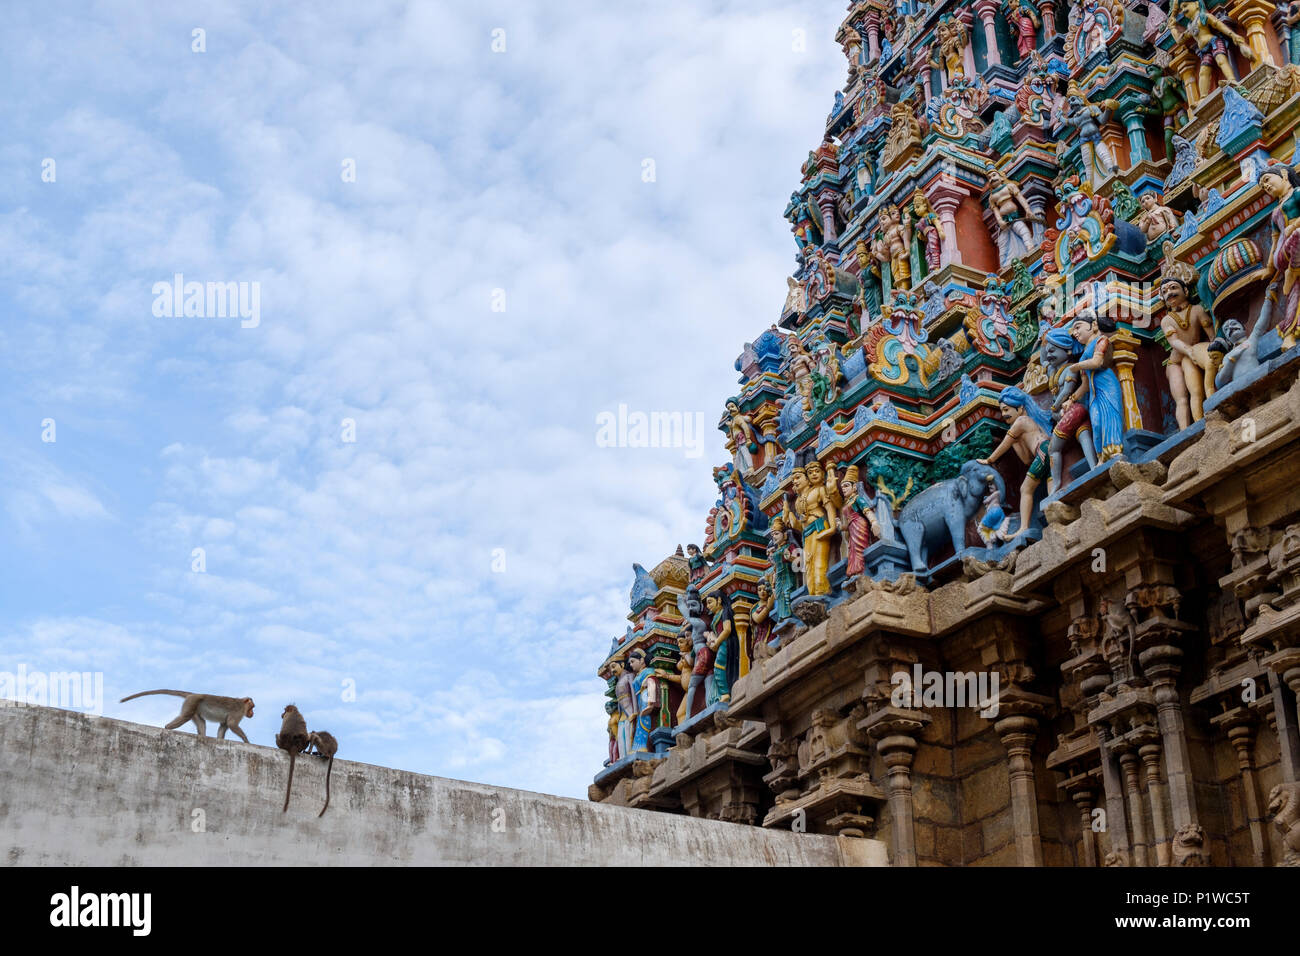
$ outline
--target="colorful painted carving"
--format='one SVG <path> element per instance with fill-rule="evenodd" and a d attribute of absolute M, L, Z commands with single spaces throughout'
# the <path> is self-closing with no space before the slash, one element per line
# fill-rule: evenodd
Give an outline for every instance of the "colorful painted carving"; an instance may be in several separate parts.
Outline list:
<path fill-rule="evenodd" d="M 1037 32 L 1042 25 L 1040 14 L 1032 0 L 1004 0 L 1004 8 L 1007 21 L 1015 29 L 1017 49 L 1021 58 L 1026 58 L 1033 54 L 1037 45 Z"/>
<path fill-rule="evenodd" d="M 1235 82 L 1239 79 L 1231 54 L 1231 46 L 1235 46 L 1246 60 L 1252 63 L 1258 62 L 1258 56 L 1244 37 L 1237 33 L 1225 22 L 1210 12 L 1204 0 L 1174 0 L 1168 27 L 1176 42 L 1190 47 L 1199 62 L 1197 81 L 1199 98 L 1209 97 L 1220 81 Z"/>
<path fill-rule="evenodd" d="M 1034 225 L 1042 226 L 1043 218 L 1030 204 L 1017 184 L 1011 181 L 996 167 L 990 167 L 988 174 L 988 203 L 1000 233 L 999 241 L 1000 261 L 1004 265 L 1014 259 L 1028 256 L 1041 239 L 1035 236 Z"/>
<path fill-rule="evenodd" d="M 1160 277 L 1160 295 L 1165 306 L 1161 327 L 1172 353 L 1166 365 L 1166 370 L 1170 391 L 1176 406 L 1176 418 L 1181 429 L 1204 417 L 1202 408 L 1205 397 L 1214 392 L 1214 377 L 1217 372 L 1219 353 L 1207 350 L 1215 335 L 1212 320 L 1208 312 L 1194 301 L 1195 288 L 1200 276 L 1194 268 L 1177 260 L 1173 255 L 1173 243 L 1165 242 L 1165 268 Z"/>
<path fill-rule="evenodd" d="M 609 762 L 621 771 L 672 746 L 673 730 L 744 697 L 746 677 L 840 602 L 887 588 L 937 588 L 1027 560 L 1050 522 L 1073 520 L 1086 496 L 1112 497 L 1136 472 L 1110 463 L 1127 458 L 1140 467 L 1200 438 L 1206 407 L 1232 412 L 1257 399 L 1256 378 L 1274 374 L 1300 340 L 1300 187 L 1296 99 L 1300 92 L 1300 2 L 1281 4 L 1274 15 L 1253 0 L 1212 3 L 1175 0 L 1167 18 L 1159 4 L 1111 0 L 891 3 L 853 3 L 837 37 L 850 72 L 800 170 L 786 209 L 798 262 L 775 322 L 742 350 L 718 425 L 727 445 L 703 539 L 648 571 L 636 565 L 628 628 L 613 641 L 598 672 L 605 679 Z"/>
<path fill-rule="evenodd" d="M 1300 338 L 1300 260 L 1300 188 L 1300 173 L 1293 167 L 1278 162 L 1269 166 L 1259 176 L 1259 187 L 1276 202 L 1272 217 L 1272 243 L 1268 258 L 1268 272 L 1273 278 L 1273 294 L 1278 295 L 1280 315 L 1277 320 L 1277 326 L 1286 348 L 1292 348 Z"/>
<path fill-rule="evenodd" d="M 1102 137 L 1102 126 L 1109 121 L 1111 112 L 1119 107 L 1119 101 L 1115 99 L 1105 99 L 1096 104 L 1091 103 L 1077 83 L 1071 83 L 1067 91 L 1065 110 L 1061 124 L 1077 133 L 1082 165 L 1082 175 L 1090 180 L 1094 188 L 1099 187 L 1107 177 L 1117 174 L 1119 170 L 1113 153 Z"/>

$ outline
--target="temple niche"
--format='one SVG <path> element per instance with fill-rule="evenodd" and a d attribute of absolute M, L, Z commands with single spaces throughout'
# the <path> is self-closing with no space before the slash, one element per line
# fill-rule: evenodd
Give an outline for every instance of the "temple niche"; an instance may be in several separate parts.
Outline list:
<path fill-rule="evenodd" d="M 607 686 L 608 758 L 590 790 L 595 801 L 885 841 L 894 865 L 1279 865 L 1300 863 L 1300 489 L 1300 350 L 1300 5 L 1241 0 L 1160 3 L 1113 0 L 859 0 L 836 33 L 848 70 L 784 211 L 795 241 L 784 298 L 734 362 L 740 385 L 718 416 L 728 458 L 713 471 L 717 497 L 697 540 L 648 570 L 635 565 L 629 621 L 598 669 Z"/>

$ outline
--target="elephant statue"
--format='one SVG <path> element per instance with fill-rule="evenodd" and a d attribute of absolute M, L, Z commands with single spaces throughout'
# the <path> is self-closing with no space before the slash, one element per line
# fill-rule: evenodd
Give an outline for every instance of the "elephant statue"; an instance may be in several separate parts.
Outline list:
<path fill-rule="evenodd" d="M 957 553 L 965 548 L 966 524 L 975 516 L 988 492 L 987 483 L 992 479 L 1001 500 L 1005 500 L 1005 484 L 1000 474 L 992 467 L 972 460 L 964 463 L 958 476 L 938 482 L 924 489 L 905 503 L 899 513 L 898 528 L 906 545 L 914 572 L 923 574 L 929 567 L 928 559 L 931 549 L 941 546 L 946 534 Z"/>

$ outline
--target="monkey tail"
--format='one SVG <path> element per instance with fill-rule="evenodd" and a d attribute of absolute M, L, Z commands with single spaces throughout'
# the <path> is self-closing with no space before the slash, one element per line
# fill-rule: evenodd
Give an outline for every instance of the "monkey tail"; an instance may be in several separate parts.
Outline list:
<path fill-rule="evenodd" d="M 126 702 L 139 697 L 150 695 L 170 695 L 184 698 L 185 697 L 194 696 L 189 692 L 167 689 L 157 689 L 138 693 L 122 698 L 119 702 Z"/>
<path fill-rule="evenodd" d="M 284 807 L 282 812 L 287 812 L 290 798 L 295 759 L 295 755 L 291 749 L 289 753 L 290 765 Z"/>
<path fill-rule="evenodd" d="M 325 802 L 323 807 L 318 816 L 318 818 L 322 816 L 327 809 L 329 804 L 330 794 L 330 776 L 332 769 L 333 756 L 331 756 L 327 765 L 327 773 L 325 789 Z"/>

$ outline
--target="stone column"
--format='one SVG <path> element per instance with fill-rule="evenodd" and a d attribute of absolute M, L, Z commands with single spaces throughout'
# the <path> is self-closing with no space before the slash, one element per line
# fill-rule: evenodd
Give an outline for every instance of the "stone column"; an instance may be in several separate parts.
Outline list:
<path fill-rule="evenodd" d="M 867 38 L 869 62 L 873 62 L 879 59 L 881 50 L 879 37 L 880 29 L 880 11 L 872 9 L 866 15 Z"/>
<path fill-rule="evenodd" d="M 892 818 L 893 866 L 916 866 L 917 862 L 913 813 L 912 785 L 910 775 L 914 755 L 918 745 L 917 737 L 930 718 L 922 712 L 902 709 L 890 706 L 878 711 L 859 723 L 859 727 L 868 731 L 875 741 L 887 771 L 888 801 Z"/>
<path fill-rule="evenodd" d="M 1105 826 L 1110 850 L 1128 859 L 1130 855 L 1123 787 L 1117 767 L 1117 754 L 1108 729 L 1104 724 L 1096 724 L 1095 729 L 1099 742 L 1106 814 Z"/>
<path fill-rule="evenodd" d="M 1086 788 L 1080 788 L 1071 794 L 1072 798 L 1079 810 L 1080 816 L 1084 866 L 1094 867 L 1098 865 L 1097 851 L 1092 827 L 1093 791 Z"/>
<path fill-rule="evenodd" d="M 1152 682 L 1160 733 L 1164 748 L 1166 768 L 1174 830 L 1198 823 L 1193 780 L 1183 714 L 1176 682 L 1181 669 L 1182 650 L 1177 647 L 1165 644 L 1150 647 L 1140 653 L 1139 658 L 1144 673 Z"/>
<path fill-rule="evenodd" d="M 987 46 L 987 62 L 989 66 L 999 65 L 1002 63 L 997 43 L 995 15 L 999 7 L 999 0 L 976 0 L 975 9 L 982 22 Z"/>
<path fill-rule="evenodd" d="M 825 241 L 830 242 L 837 239 L 837 230 L 835 219 L 836 196 L 828 191 L 821 191 L 815 199 L 822 215 L 822 226 Z"/>
<path fill-rule="evenodd" d="M 1170 66 L 1177 74 L 1182 82 L 1188 97 L 1189 107 L 1194 110 L 1201 98 L 1198 79 L 1199 61 L 1195 59 L 1187 48 L 1185 43 L 1176 44 L 1172 56 Z"/>
<path fill-rule="evenodd" d="M 1129 143 L 1130 151 L 1130 168 L 1140 162 L 1146 160 L 1151 160 L 1152 156 L 1146 140 L 1143 120 L 1143 116 L 1130 108 L 1124 116 L 1123 120 Z"/>
<path fill-rule="evenodd" d="M 1127 798 L 1129 821 L 1133 838 L 1133 866 L 1148 866 L 1147 838 L 1138 771 L 1139 759 L 1128 742 L 1120 742 L 1121 749 L 1119 756 Z"/>
<path fill-rule="evenodd" d="M 1028 714 L 1018 714 L 997 720 L 994 725 L 1008 753 L 1011 801 L 1018 860 L 1020 866 L 1042 866 L 1043 862 L 1032 757 L 1032 747 L 1037 736 L 1038 722 L 1036 718 Z"/>
<path fill-rule="evenodd" d="M 1297 713 L 1287 705 L 1284 682 L 1280 674 L 1270 672 L 1270 683 L 1274 706 L 1270 721 L 1277 739 L 1281 757 L 1282 775 L 1285 781 L 1300 781 L 1300 730 L 1297 726 Z"/>
<path fill-rule="evenodd" d="M 1258 786 L 1253 765 L 1253 748 L 1254 728 L 1249 716 L 1243 714 L 1227 728 L 1227 735 L 1236 755 L 1242 782 L 1244 807 L 1251 835 L 1255 866 L 1268 866 L 1269 844 L 1264 828 L 1264 821 L 1260 805 Z"/>
<path fill-rule="evenodd" d="M 933 182 L 927 195 L 927 199 L 939 218 L 943 228 L 943 236 L 941 248 L 941 268 L 950 264 L 959 264 L 963 261 L 960 248 L 957 242 L 957 229 L 955 219 L 955 214 L 966 194 L 941 177 Z"/>
<path fill-rule="evenodd" d="M 1153 833 L 1152 837 L 1157 859 L 1156 866 L 1169 866 L 1171 861 L 1170 835 L 1166 818 L 1164 789 L 1161 782 L 1160 771 L 1161 746 L 1154 739 L 1138 748 L 1138 754 L 1142 762 L 1146 777 L 1148 799 L 1151 812 Z M 1151 736 L 1155 737 L 1154 731 Z"/>
<path fill-rule="evenodd" d="M 1124 424 L 1125 431 L 1143 428 L 1141 412 L 1137 400 L 1133 370 L 1138 358 L 1139 340 L 1130 332 L 1122 330 L 1111 335 L 1114 367 L 1121 386 Z"/>
<path fill-rule="evenodd" d="M 931 90 L 932 78 L 931 74 L 932 69 L 927 63 L 930 53 L 929 47 L 919 51 L 916 68 L 919 72 L 926 103 L 928 103 L 932 97 L 932 88 Z"/>
<path fill-rule="evenodd" d="M 1043 24 L 1044 36 L 1045 41 L 1050 41 L 1056 36 L 1055 19 L 1055 5 L 1053 0 L 1040 0 L 1038 7 Z"/>
<path fill-rule="evenodd" d="M 1229 13 L 1241 24 L 1249 46 L 1258 58 L 1258 63 L 1253 65 L 1265 64 L 1276 66 L 1265 32 L 1270 16 L 1276 8 L 1276 4 L 1262 0 L 1239 0 L 1229 6 Z"/>

